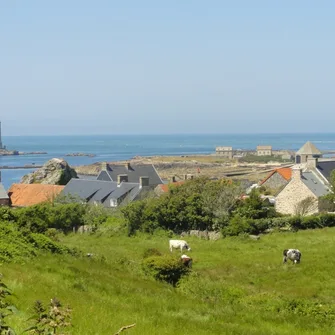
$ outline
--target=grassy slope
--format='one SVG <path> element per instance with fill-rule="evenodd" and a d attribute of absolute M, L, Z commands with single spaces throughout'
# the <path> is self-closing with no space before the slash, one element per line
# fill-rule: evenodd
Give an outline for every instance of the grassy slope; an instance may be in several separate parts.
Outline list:
<path fill-rule="evenodd" d="M 69 246 L 77 246 L 85 251 L 95 253 L 93 258 L 76 259 L 69 256 L 45 256 L 25 264 L 2 265 L 4 280 L 17 296 L 15 303 L 21 312 L 9 321 L 19 333 L 29 324 L 25 321 L 30 315 L 29 308 L 37 298 L 46 302 L 55 296 L 73 308 L 73 334 L 114 334 L 121 326 L 137 322 L 136 327 L 125 331 L 125 334 L 305 334 L 334 334 L 334 322 L 328 318 L 310 315 L 304 316 L 279 312 L 286 300 L 292 304 L 302 300 L 327 306 L 334 303 L 335 281 L 333 277 L 335 266 L 334 251 L 335 229 L 265 235 L 258 241 L 238 238 L 226 239 L 214 242 L 195 239 L 187 239 L 193 249 L 190 253 L 194 260 L 194 275 L 182 282 L 179 289 L 174 289 L 169 285 L 155 282 L 142 274 L 140 263 L 144 249 L 155 247 L 164 252 L 168 252 L 168 238 L 144 236 L 134 238 L 98 236 L 69 236 L 63 241 Z M 301 265 L 282 264 L 281 250 L 292 247 L 302 250 L 302 261 Z M 321 312 L 325 307 L 317 307 Z"/>

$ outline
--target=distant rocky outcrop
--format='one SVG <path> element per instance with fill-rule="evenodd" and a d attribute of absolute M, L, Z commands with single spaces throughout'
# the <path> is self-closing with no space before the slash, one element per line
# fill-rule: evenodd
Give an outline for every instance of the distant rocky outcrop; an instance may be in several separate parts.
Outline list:
<path fill-rule="evenodd" d="M 71 178 L 78 178 L 76 171 L 68 165 L 68 164 L 65 160 L 57 158 L 53 158 L 45 163 L 42 167 L 33 172 L 22 177 L 20 183 L 32 184 L 37 183 L 42 184 L 65 185 L 69 182 Z"/>
<path fill-rule="evenodd" d="M 80 156 L 94 157 L 96 156 L 95 154 L 85 153 L 79 152 L 75 152 L 77 153 L 71 153 L 64 155 L 67 156 L 75 156 L 73 157 Z"/>

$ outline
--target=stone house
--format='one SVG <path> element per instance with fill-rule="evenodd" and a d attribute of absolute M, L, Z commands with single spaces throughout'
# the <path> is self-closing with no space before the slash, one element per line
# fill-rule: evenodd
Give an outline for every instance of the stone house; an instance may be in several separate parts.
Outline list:
<path fill-rule="evenodd" d="M 283 168 L 278 168 L 273 170 L 268 176 L 259 183 L 259 186 L 263 186 L 273 190 L 277 190 L 282 188 L 290 181 L 292 173 L 292 169 L 288 167 L 281 167 Z"/>
<path fill-rule="evenodd" d="M 295 157 L 295 162 L 296 164 L 307 163 L 308 160 L 314 158 L 320 158 L 322 157 L 322 153 L 321 152 L 314 144 L 309 141 L 308 141 L 296 152 Z"/>
<path fill-rule="evenodd" d="M 272 156 L 272 146 L 268 145 L 258 145 L 256 148 L 257 156 Z"/>
<path fill-rule="evenodd" d="M 233 151 L 233 147 L 229 146 L 219 146 L 221 147 L 216 147 L 216 155 L 229 159 L 232 159 L 234 155 Z"/>
<path fill-rule="evenodd" d="M 318 198 L 331 192 L 329 187 L 327 184 L 317 172 L 312 170 L 303 170 L 301 166 L 295 166 L 292 170 L 290 181 L 276 197 L 275 204 L 276 211 L 283 214 L 289 214 L 294 215 L 299 213 L 299 209 L 303 200 L 311 199 L 311 202 L 305 210 L 304 214 L 307 215 L 313 214 L 318 212 Z"/>

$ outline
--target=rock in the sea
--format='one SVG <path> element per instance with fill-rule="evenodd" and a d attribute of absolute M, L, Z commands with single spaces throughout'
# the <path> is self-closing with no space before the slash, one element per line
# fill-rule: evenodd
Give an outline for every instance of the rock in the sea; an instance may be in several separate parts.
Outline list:
<path fill-rule="evenodd" d="M 31 184 L 37 183 L 42 184 L 65 185 L 70 181 L 71 178 L 78 178 L 76 171 L 68 165 L 68 163 L 64 159 L 53 158 L 45 163 L 42 167 L 33 172 L 22 177 L 20 183 Z"/>

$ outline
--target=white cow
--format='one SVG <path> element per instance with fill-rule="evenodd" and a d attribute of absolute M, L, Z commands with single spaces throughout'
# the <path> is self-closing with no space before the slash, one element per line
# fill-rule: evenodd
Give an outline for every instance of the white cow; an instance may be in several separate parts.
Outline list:
<path fill-rule="evenodd" d="M 183 248 L 189 251 L 192 249 L 188 246 L 188 245 L 186 241 L 182 240 L 170 240 L 169 243 L 169 247 L 171 252 L 173 251 L 173 247 L 175 249 L 180 249 L 182 253 Z"/>
<path fill-rule="evenodd" d="M 287 261 L 287 259 L 289 259 L 296 264 L 296 263 L 300 263 L 301 257 L 301 252 L 297 249 L 285 249 L 283 252 L 283 263 L 286 263 Z"/>

